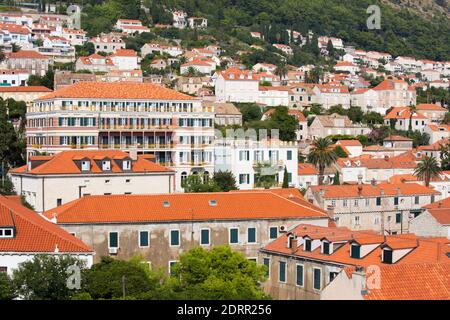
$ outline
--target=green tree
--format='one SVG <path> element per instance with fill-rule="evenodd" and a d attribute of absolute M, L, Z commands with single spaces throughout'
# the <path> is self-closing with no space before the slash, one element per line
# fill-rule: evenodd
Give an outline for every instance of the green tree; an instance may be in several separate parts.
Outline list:
<path fill-rule="evenodd" d="M 311 149 L 308 155 L 308 161 L 316 166 L 319 172 L 319 185 L 323 184 L 324 173 L 325 169 L 335 163 L 338 157 L 335 152 L 332 146 L 332 141 L 327 138 L 319 138 L 312 143 Z"/>
<path fill-rule="evenodd" d="M 333 180 L 333 185 L 340 185 L 340 177 L 339 172 L 336 172 L 336 173 Z"/>
<path fill-rule="evenodd" d="M 269 127 L 275 129 L 279 129 L 279 134 L 280 140 L 285 141 L 296 141 L 296 131 L 298 123 L 295 117 L 288 114 L 288 108 L 284 106 L 280 106 L 275 108 L 275 110 L 270 116 L 268 121 Z"/>
<path fill-rule="evenodd" d="M 243 254 L 232 250 L 227 246 L 217 246 L 210 250 L 199 247 L 192 249 L 188 252 L 180 255 L 179 261 L 173 268 L 174 276 L 164 285 L 164 289 L 169 299 L 206 300 L 255 300 L 268 298 L 263 291 L 260 284 L 265 280 L 265 267 L 248 260 Z"/>
<path fill-rule="evenodd" d="M 289 188 L 289 184 L 288 173 L 286 166 L 285 166 L 283 175 L 283 179 L 282 188 Z"/>
<path fill-rule="evenodd" d="M 245 123 L 252 121 L 260 120 L 262 116 L 262 112 L 260 107 L 255 104 L 251 103 L 240 103 L 236 105 L 242 114 L 244 124 Z"/>
<path fill-rule="evenodd" d="M 183 188 L 185 192 L 189 193 L 208 192 L 220 192 L 221 190 L 214 180 L 209 178 L 209 176 L 206 180 L 204 176 L 203 179 L 200 174 L 196 173 L 197 174 L 192 174 L 187 177 L 183 182 L 182 180 L 182 188 Z"/>
<path fill-rule="evenodd" d="M 78 291 L 75 289 L 70 289 L 67 285 L 68 275 L 67 270 L 72 266 L 78 266 L 82 272 L 85 268 L 85 262 L 67 255 L 37 255 L 32 260 L 21 263 L 17 269 L 13 270 L 12 280 L 13 286 L 17 295 L 26 300 L 67 300 L 71 298 L 73 294 Z"/>
<path fill-rule="evenodd" d="M 274 72 L 276 76 L 278 76 L 280 79 L 282 84 L 285 84 L 286 80 L 285 79 L 287 75 L 288 71 L 288 66 L 287 68 L 286 64 L 279 64 L 276 68 Z"/>
<path fill-rule="evenodd" d="M 374 126 L 372 125 L 379 124 L 383 124 L 384 122 L 384 117 L 380 114 L 376 112 L 372 111 L 363 115 L 362 122 Z"/>
<path fill-rule="evenodd" d="M 448 143 L 444 144 L 442 144 L 440 148 L 440 152 L 441 168 L 443 170 L 450 170 L 450 144 Z"/>
<path fill-rule="evenodd" d="M 54 71 L 50 69 L 51 70 L 48 70 L 44 76 L 32 75 L 28 78 L 27 85 L 32 86 L 44 86 L 48 88 L 53 89 L 54 87 Z"/>
<path fill-rule="evenodd" d="M 83 286 L 84 290 L 94 299 L 109 299 L 132 298 L 137 298 L 142 295 L 146 295 L 151 291 L 156 290 L 161 278 L 156 274 L 151 272 L 148 265 L 143 260 L 138 257 L 132 259 L 128 261 L 114 259 L 110 257 L 102 257 L 100 262 L 93 265 L 91 269 L 87 270 L 84 274 L 85 278 L 85 282 Z M 85 294 L 83 298 L 89 298 Z"/>
<path fill-rule="evenodd" d="M 339 145 L 334 148 L 334 152 L 335 152 L 338 158 L 347 158 L 348 156 L 348 155 L 340 145 Z"/>
<path fill-rule="evenodd" d="M 11 279 L 9 277 L 6 273 L 0 272 L 0 301 L 3 300 L 10 300 L 14 298 L 14 292 Z"/>
<path fill-rule="evenodd" d="M 425 157 L 417 166 L 414 172 L 414 175 L 418 177 L 419 179 L 424 181 L 426 186 L 428 187 L 430 183 L 430 181 L 434 178 L 438 178 L 441 173 L 441 169 L 438 162 L 435 157 L 425 156 Z"/>
<path fill-rule="evenodd" d="M 213 180 L 220 189 L 221 191 L 226 192 L 230 191 L 231 190 L 237 190 L 238 188 L 236 184 L 236 180 L 232 172 L 230 171 L 219 171 L 214 173 Z"/>
<path fill-rule="evenodd" d="M 268 162 L 263 162 L 265 163 L 258 163 L 255 167 L 254 169 L 255 173 L 255 183 L 256 187 L 267 189 L 269 189 L 277 184 L 277 182 L 276 178 L 278 174 L 277 170 Z"/>

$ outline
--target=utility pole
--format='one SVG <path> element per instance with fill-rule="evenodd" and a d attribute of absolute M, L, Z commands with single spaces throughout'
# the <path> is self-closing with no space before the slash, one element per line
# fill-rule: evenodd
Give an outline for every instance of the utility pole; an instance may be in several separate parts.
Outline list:
<path fill-rule="evenodd" d="M 124 274 L 122 277 L 122 285 L 123 299 L 125 299 L 126 293 L 126 278 Z"/>

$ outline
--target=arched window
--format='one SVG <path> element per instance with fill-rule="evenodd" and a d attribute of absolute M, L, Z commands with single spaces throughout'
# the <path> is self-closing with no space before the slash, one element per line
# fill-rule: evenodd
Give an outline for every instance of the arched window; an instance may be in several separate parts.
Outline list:
<path fill-rule="evenodd" d="M 187 173 L 186 172 L 182 172 L 181 175 L 181 182 L 185 181 L 187 178 Z"/>
<path fill-rule="evenodd" d="M 207 172 L 206 170 L 203 174 L 203 181 L 204 183 L 208 183 L 210 178 L 208 170 Z"/>

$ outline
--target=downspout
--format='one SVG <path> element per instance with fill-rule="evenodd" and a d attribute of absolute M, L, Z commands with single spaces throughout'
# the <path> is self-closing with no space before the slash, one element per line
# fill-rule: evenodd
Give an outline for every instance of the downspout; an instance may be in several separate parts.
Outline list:
<path fill-rule="evenodd" d="M 45 190 L 44 185 L 45 177 L 42 177 L 42 212 L 45 212 Z"/>

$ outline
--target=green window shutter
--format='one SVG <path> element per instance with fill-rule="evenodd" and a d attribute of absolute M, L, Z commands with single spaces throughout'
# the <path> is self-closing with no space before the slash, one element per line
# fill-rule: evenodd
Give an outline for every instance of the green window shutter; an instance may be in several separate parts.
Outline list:
<path fill-rule="evenodd" d="M 305 251 L 311 251 L 311 240 L 305 239 Z"/>
<path fill-rule="evenodd" d="M 109 247 L 112 248 L 118 248 L 118 233 L 116 232 L 110 232 L 109 235 Z"/>
<path fill-rule="evenodd" d="M 392 264 L 392 252 L 393 251 L 384 249 L 383 252 L 383 262 L 386 263 Z"/>
<path fill-rule="evenodd" d="M 282 261 L 280 261 L 279 264 L 279 281 L 281 282 L 285 282 L 286 280 L 286 262 Z"/>
<path fill-rule="evenodd" d="M 178 246 L 180 243 L 179 234 L 179 230 L 171 230 L 170 235 L 170 242 L 172 246 Z"/>
<path fill-rule="evenodd" d="M 396 216 L 396 223 L 401 223 L 402 221 L 402 214 L 401 213 L 397 213 Z"/>
<path fill-rule="evenodd" d="M 323 245 L 323 253 L 325 254 L 329 254 L 330 244 L 328 242 L 324 242 Z"/>
<path fill-rule="evenodd" d="M 292 160 L 292 152 L 293 151 L 289 150 L 287 152 L 287 160 Z"/>
<path fill-rule="evenodd" d="M 233 244 L 237 244 L 239 239 L 238 238 L 238 229 L 230 229 L 230 243 Z"/>
<path fill-rule="evenodd" d="M 321 270 L 319 269 L 314 269 L 313 278 L 313 285 L 314 289 L 319 290 L 321 289 Z"/>
<path fill-rule="evenodd" d="M 202 245 L 206 245 L 210 244 L 210 233 L 209 229 L 205 229 L 201 230 L 201 243 Z"/>
<path fill-rule="evenodd" d="M 140 241 L 139 246 L 142 247 L 148 247 L 149 245 L 149 232 L 147 231 L 140 231 Z"/>
<path fill-rule="evenodd" d="M 256 241 L 256 228 L 248 228 L 248 243 L 255 243 Z"/>
<path fill-rule="evenodd" d="M 270 240 L 277 239 L 278 237 L 278 227 L 270 227 L 269 232 Z"/>
<path fill-rule="evenodd" d="M 381 206 L 381 199 L 382 198 L 378 197 L 376 199 L 376 204 L 377 206 Z"/>
<path fill-rule="evenodd" d="M 302 269 L 305 268 L 301 265 L 297 265 L 296 268 L 296 284 L 299 286 L 303 286 L 303 274 L 304 270 Z"/>
<path fill-rule="evenodd" d="M 351 245 L 351 257 L 356 259 L 360 259 L 360 248 L 362 248 L 358 245 Z"/>
<path fill-rule="evenodd" d="M 265 276 L 268 278 L 270 274 L 270 259 L 268 258 L 263 258 L 263 263 L 266 268 L 265 272 Z"/>

